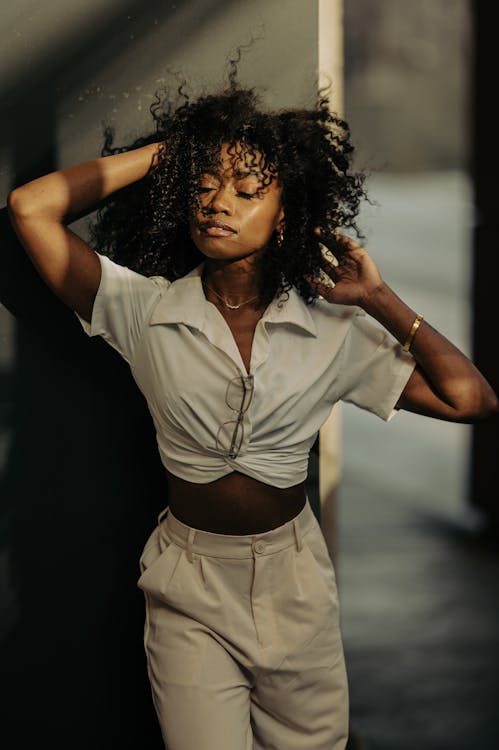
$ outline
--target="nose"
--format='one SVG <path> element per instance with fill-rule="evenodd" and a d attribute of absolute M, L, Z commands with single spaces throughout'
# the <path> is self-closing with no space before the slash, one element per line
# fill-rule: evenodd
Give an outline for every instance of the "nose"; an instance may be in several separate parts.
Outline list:
<path fill-rule="evenodd" d="M 211 213 L 221 213 L 227 215 L 232 215 L 234 210 L 234 196 L 232 195 L 228 186 L 220 186 L 210 194 L 210 198 L 205 209 Z"/>

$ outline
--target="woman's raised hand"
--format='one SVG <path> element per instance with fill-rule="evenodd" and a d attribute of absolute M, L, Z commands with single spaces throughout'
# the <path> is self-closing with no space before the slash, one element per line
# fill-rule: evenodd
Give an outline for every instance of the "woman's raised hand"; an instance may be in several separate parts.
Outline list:
<path fill-rule="evenodd" d="M 424 320 L 411 344 L 411 352 L 417 363 L 405 387 L 396 407 L 420 414 L 450 421 L 473 422 L 499 412 L 498 399 L 488 382 L 469 359 L 441 334 Z M 375 319 L 404 346 L 416 318 L 416 313 L 398 297 L 394 291 L 383 281 L 375 264 L 365 249 L 347 236 L 336 234 L 327 239 L 319 228 L 316 233 L 321 243 L 332 252 L 337 261 L 323 259 L 321 270 L 334 284 L 330 286 L 323 280 L 307 276 L 306 280 L 326 300 L 331 303 L 359 306 Z"/>
<path fill-rule="evenodd" d="M 328 238 L 320 228 L 315 228 L 315 232 L 323 245 L 333 253 L 335 260 L 324 257 L 321 264 L 323 272 L 333 283 L 332 285 L 316 277 L 307 276 L 306 280 L 327 302 L 349 305 L 363 305 L 377 289 L 381 288 L 384 284 L 376 265 L 367 252 L 361 245 L 345 235 L 336 234 Z"/>
<path fill-rule="evenodd" d="M 90 321 L 94 301 L 101 277 L 101 267 L 98 256 L 86 242 L 65 225 L 70 218 L 92 210 L 103 199 L 112 193 L 146 176 L 154 165 L 164 144 L 160 142 L 67 167 L 39 177 L 11 191 L 8 197 L 9 217 L 16 233 L 40 275 L 57 296 L 86 320 Z"/>

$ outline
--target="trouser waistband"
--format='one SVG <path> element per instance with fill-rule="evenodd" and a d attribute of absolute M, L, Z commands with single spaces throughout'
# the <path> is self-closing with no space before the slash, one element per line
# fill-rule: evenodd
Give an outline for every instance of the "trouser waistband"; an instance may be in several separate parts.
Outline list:
<path fill-rule="evenodd" d="M 245 535 L 229 535 L 214 533 L 190 527 L 175 517 L 168 508 L 160 514 L 158 519 L 160 536 L 186 549 L 188 559 L 192 562 L 194 554 L 225 558 L 245 558 L 273 554 L 295 543 L 299 552 L 302 547 L 302 538 L 308 531 L 316 519 L 309 502 L 307 498 L 303 508 L 295 518 L 274 529 L 264 532 Z"/>

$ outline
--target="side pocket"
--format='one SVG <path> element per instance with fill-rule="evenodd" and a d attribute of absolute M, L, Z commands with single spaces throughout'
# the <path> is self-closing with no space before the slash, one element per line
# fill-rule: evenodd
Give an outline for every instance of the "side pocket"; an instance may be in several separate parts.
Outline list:
<path fill-rule="evenodd" d="M 157 527 L 151 535 L 145 546 L 140 559 L 140 570 L 141 574 L 136 585 L 145 592 L 161 599 L 165 599 L 166 592 L 172 578 L 183 550 L 177 546 L 162 533 L 160 538 L 160 531 Z"/>
<path fill-rule="evenodd" d="M 139 565 L 141 573 L 147 568 L 154 558 L 158 556 L 157 550 L 160 545 L 159 542 L 159 529 L 157 525 L 150 535 L 144 546 L 139 562 Z"/>
<path fill-rule="evenodd" d="M 318 522 L 304 537 L 303 542 L 317 571 L 328 590 L 330 594 L 337 598 L 337 590 L 335 570 L 331 560 L 327 546 Z"/>

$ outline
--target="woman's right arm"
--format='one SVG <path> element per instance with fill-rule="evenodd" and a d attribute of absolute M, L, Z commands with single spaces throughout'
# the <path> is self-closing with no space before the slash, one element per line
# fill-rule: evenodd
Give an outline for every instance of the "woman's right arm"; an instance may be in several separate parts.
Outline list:
<path fill-rule="evenodd" d="M 47 174 L 12 190 L 8 197 L 8 209 L 11 222 L 16 233 L 40 275 L 56 295 L 73 310 L 90 322 L 94 300 L 100 283 L 101 268 L 98 256 L 89 245 L 63 224 L 67 217 L 90 212 L 98 203 L 112 193 L 146 176 L 155 163 L 162 144 L 154 143 L 130 151 L 99 158 Z"/>

